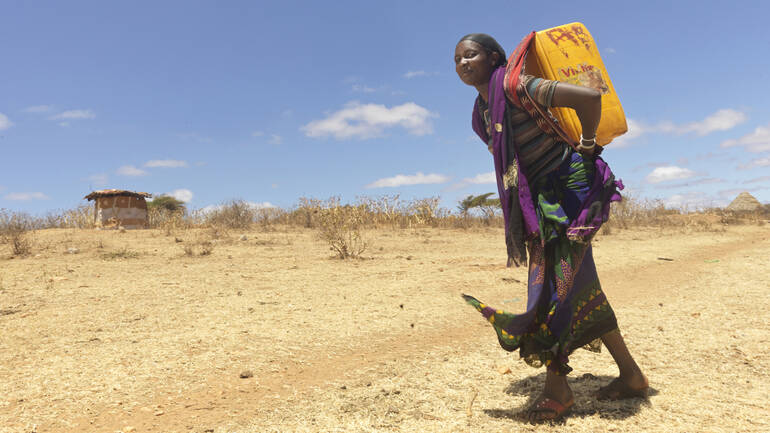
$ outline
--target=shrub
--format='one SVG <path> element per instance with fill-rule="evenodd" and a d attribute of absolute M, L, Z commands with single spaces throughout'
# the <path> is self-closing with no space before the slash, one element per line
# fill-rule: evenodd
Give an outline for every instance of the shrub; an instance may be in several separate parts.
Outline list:
<path fill-rule="evenodd" d="M 254 206 L 245 201 L 240 199 L 236 199 L 224 203 L 205 215 L 205 222 L 210 225 L 219 226 L 226 228 L 237 229 L 246 229 L 250 227 L 254 224 L 256 217 L 256 210 Z"/>
<path fill-rule="evenodd" d="M 29 214 L 14 212 L 9 212 L 5 210 L 0 210 L 0 242 L 9 245 L 13 254 L 17 256 L 24 256 L 30 254 L 32 246 L 31 232 L 35 226 L 35 221 Z"/>
<path fill-rule="evenodd" d="M 321 204 L 317 214 L 320 238 L 327 242 L 340 259 L 357 258 L 365 251 L 368 245 L 362 234 L 363 223 L 366 207 L 362 205 L 356 206 L 347 205 L 341 206 L 338 198 L 331 198 L 326 202 Z"/>
<path fill-rule="evenodd" d="M 186 243 L 183 247 L 184 252 L 186 256 L 207 256 L 212 254 L 215 246 L 215 244 L 212 240 L 200 239 L 190 243 Z"/>

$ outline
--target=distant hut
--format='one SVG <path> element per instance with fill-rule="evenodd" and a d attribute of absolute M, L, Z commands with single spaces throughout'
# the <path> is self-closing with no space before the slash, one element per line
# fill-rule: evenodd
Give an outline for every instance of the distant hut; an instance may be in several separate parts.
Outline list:
<path fill-rule="evenodd" d="M 744 191 L 739 194 L 730 204 L 726 209 L 730 211 L 739 212 L 744 212 L 757 211 L 762 209 L 762 204 L 754 197 L 749 193 Z"/>
<path fill-rule="evenodd" d="M 90 192 L 85 198 L 90 201 L 94 199 L 95 205 L 94 221 L 97 228 L 115 228 L 122 227 L 126 229 L 148 228 L 147 204 L 145 199 L 151 197 L 149 193 L 114 189 L 108 189 Z"/>

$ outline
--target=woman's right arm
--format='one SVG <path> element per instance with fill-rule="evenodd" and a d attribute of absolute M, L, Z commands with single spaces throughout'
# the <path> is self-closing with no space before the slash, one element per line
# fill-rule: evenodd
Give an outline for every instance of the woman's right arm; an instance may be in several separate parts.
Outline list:
<path fill-rule="evenodd" d="M 551 105 L 557 107 L 568 107 L 574 109 L 580 121 L 582 129 L 582 136 L 586 139 L 590 140 L 595 137 L 601 116 L 601 93 L 593 88 L 574 85 L 567 83 L 560 82 L 554 89 Z M 595 152 L 595 147 L 589 150 L 582 150 L 581 153 L 591 156 Z"/>

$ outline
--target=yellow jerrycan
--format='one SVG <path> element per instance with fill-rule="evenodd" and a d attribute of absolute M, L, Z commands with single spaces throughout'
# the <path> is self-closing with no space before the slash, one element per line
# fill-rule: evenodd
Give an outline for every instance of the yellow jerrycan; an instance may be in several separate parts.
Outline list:
<path fill-rule="evenodd" d="M 592 37 L 584 25 L 578 22 L 564 25 L 536 32 L 534 39 L 534 50 L 527 55 L 526 73 L 539 77 L 594 88 L 602 93 L 602 113 L 596 136 L 598 144 L 603 146 L 609 143 L 615 138 L 627 132 L 627 123 L 621 104 Z M 552 107 L 551 111 L 558 120 L 562 128 L 577 142 L 582 131 L 580 122 L 574 110 L 563 107 Z"/>

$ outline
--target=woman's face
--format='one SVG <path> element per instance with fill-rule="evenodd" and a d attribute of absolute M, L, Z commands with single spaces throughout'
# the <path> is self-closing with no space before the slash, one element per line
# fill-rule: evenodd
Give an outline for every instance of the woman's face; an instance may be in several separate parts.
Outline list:
<path fill-rule="evenodd" d="M 467 85 L 476 86 L 488 83 L 499 57 L 498 53 L 489 53 L 486 49 L 476 42 L 468 40 L 463 40 L 457 44 L 454 58 L 456 66 L 456 71 L 461 80 Z"/>

